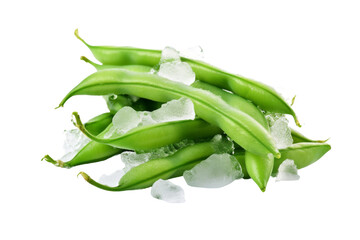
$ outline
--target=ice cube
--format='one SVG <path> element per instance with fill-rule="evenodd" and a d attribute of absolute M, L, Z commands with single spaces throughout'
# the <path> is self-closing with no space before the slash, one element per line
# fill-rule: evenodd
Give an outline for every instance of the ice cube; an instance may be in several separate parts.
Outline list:
<path fill-rule="evenodd" d="M 225 186 L 237 179 L 243 177 L 242 169 L 239 163 L 234 156 L 227 154 L 214 154 L 210 156 L 210 157 L 196 165 L 195 167 L 190 170 L 185 171 L 183 175 L 188 185 L 196 187 L 213 188 L 217 188 Z"/>
<path fill-rule="evenodd" d="M 138 126 L 144 126 L 154 124 L 157 122 L 154 120 L 153 119 L 150 112 L 146 111 L 141 111 L 143 112 L 138 112 L 140 117 L 140 124 L 139 122 Z"/>
<path fill-rule="evenodd" d="M 297 173 L 297 168 L 293 160 L 287 159 L 284 161 L 283 161 L 279 167 L 276 179 L 276 181 L 284 181 L 299 180 L 300 176 Z"/>
<path fill-rule="evenodd" d="M 177 100 L 173 100 L 163 104 L 160 108 L 151 112 L 151 116 L 154 121 L 159 122 L 177 121 L 181 120 L 185 120 L 189 119 L 192 120 L 196 117 L 195 116 L 194 106 L 191 100 L 187 98 L 181 98 Z"/>
<path fill-rule="evenodd" d="M 175 49 L 171 47 L 165 47 L 162 51 L 160 62 L 160 64 L 162 64 L 168 62 L 181 62 L 179 52 Z"/>
<path fill-rule="evenodd" d="M 125 164 L 124 171 L 125 172 L 127 172 L 132 168 L 148 161 L 151 155 L 150 153 L 144 153 L 138 154 L 134 152 L 128 151 L 121 153 L 121 159 L 124 164 Z"/>
<path fill-rule="evenodd" d="M 195 141 L 193 140 L 188 139 L 184 139 L 179 142 L 173 144 L 176 149 L 179 150 L 188 146 L 196 144 L 195 143 Z"/>
<path fill-rule="evenodd" d="M 226 137 L 219 134 L 216 134 L 212 139 L 213 147 L 215 148 L 215 152 L 219 154 L 224 153 L 233 153 L 234 151 L 234 143 L 230 138 L 226 136 Z"/>
<path fill-rule="evenodd" d="M 195 74 L 189 64 L 184 62 L 167 62 L 160 64 L 160 67 L 158 73 L 159 76 L 166 78 L 173 81 L 180 82 L 187 85 L 191 85 L 195 80 Z"/>
<path fill-rule="evenodd" d="M 61 157 L 61 161 L 65 162 L 71 160 L 84 146 L 90 142 L 90 139 L 83 134 L 79 129 L 72 129 L 70 130 L 66 130 L 64 131 L 65 135 L 65 139 L 63 147 L 65 153 L 63 157 Z"/>
<path fill-rule="evenodd" d="M 112 120 L 113 124 L 113 126 L 118 134 L 123 134 L 130 130 L 131 129 L 138 126 L 138 125 L 141 121 L 140 114 L 132 108 L 130 107 L 123 107 L 115 114 Z"/>
<path fill-rule="evenodd" d="M 98 182 L 104 185 L 106 185 L 110 187 L 114 187 L 118 186 L 119 182 L 121 178 L 125 173 L 125 171 L 123 170 L 118 170 L 114 172 L 113 173 L 108 175 L 104 174 L 99 178 Z"/>
<path fill-rule="evenodd" d="M 185 202 L 184 193 L 183 189 L 179 186 L 174 184 L 167 180 L 159 179 L 153 185 L 151 189 L 151 194 L 154 198 L 158 199 L 163 200 L 170 203 L 181 203 Z"/>
<path fill-rule="evenodd" d="M 277 148 L 280 149 L 286 148 L 293 144 L 293 140 L 291 134 L 291 130 L 289 126 L 288 125 L 289 122 L 283 114 L 267 114 L 266 117 L 269 123 L 271 135 L 275 142 Z"/>
<path fill-rule="evenodd" d="M 187 58 L 197 59 L 201 59 L 204 58 L 204 52 L 201 46 L 197 45 L 199 46 L 194 46 L 180 51 L 180 55 Z"/>
<path fill-rule="evenodd" d="M 168 157 L 173 154 L 179 150 L 188 146 L 195 144 L 195 142 L 194 140 L 184 139 L 179 142 L 165 146 L 153 149 L 149 151 L 138 151 L 138 153 L 149 153 L 150 155 L 149 160 Z"/>

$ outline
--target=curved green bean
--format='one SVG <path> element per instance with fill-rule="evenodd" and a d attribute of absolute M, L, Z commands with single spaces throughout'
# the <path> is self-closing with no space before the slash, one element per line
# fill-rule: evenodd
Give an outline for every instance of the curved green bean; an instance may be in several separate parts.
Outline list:
<path fill-rule="evenodd" d="M 274 159 L 274 164 L 273 173 L 277 173 L 279 167 L 281 163 L 287 159 L 293 160 L 298 169 L 306 167 L 315 162 L 331 149 L 330 145 L 325 143 L 303 142 L 299 143 L 293 144 L 289 147 L 285 149 L 280 149 L 281 155 L 281 159 Z"/>
<path fill-rule="evenodd" d="M 79 116 L 75 111 L 73 115 L 76 121 L 76 126 L 88 137 L 96 142 L 109 145 L 118 148 L 133 150 L 150 150 L 178 142 L 184 139 L 201 139 L 210 137 L 223 132 L 218 127 L 211 125 L 200 119 L 166 122 L 143 126 L 140 126 L 133 129 L 122 135 L 112 138 L 104 138 L 104 135 L 100 136 L 95 136 L 88 132 L 83 125 Z M 111 123 L 108 129 L 113 125 Z"/>
<path fill-rule="evenodd" d="M 297 131 L 293 129 L 291 129 L 291 134 L 293 139 L 293 143 L 308 142 L 313 142 L 324 143 L 329 139 L 325 140 L 313 140 L 308 138 L 302 134 Z"/>
<path fill-rule="evenodd" d="M 254 104 L 247 100 L 239 96 L 225 91 L 215 86 L 197 80 L 190 86 L 197 88 L 205 90 L 210 92 L 216 95 L 221 97 L 225 102 L 232 106 L 249 115 L 259 122 L 263 127 L 269 130 L 269 127 L 267 121 L 262 113 Z M 147 66 L 131 65 L 118 66 L 110 65 L 100 65 L 93 62 L 85 57 L 80 58 L 88 63 L 92 65 L 99 71 L 107 69 L 124 69 L 133 71 L 138 72 L 150 72 L 151 68 Z"/>
<path fill-rule="evenodd" d="M 133 168 L 122 177 L 119 182 L 119 185 L 115 187 L 110 187 L 96 182 L 85 173 L 81 171 L 79 174 L 83 176 L 86 181 L 99 188 L 110 191 L 119 191 L 140 189 L 150 187 L 153 183 L 159 179 L 167 179 L 181 176 L 185 170 L 189 170 L 212 154 L 215 153 L 214 146 L 211 142 L 206 142 L 193 145 L 180 150 L 171 156 L 164 158 L 151 160 L 145 163 Z M 307 166 L 316 161 L 328 151 L 330 150 L 330 146 L 328 144 L 320 143 L 304 143 L 302 144 L 295 144 L 289 148 L 279 150 L 285 155 L 292 156 L 292 158 L 299 169 Z M 250 178 L 245 161 L 246 152 L 238 152 L 234 155 L 240 164 L 245 178 Z M 282 158 L 276 161 L 279 166 L 286 158 Z M 273 166 L 273 173 L 276 173 L 278 167 Z M 298 155 L 298 151 L 302 151 L 302 154 Z M 263 173 L 267 175 L 269 173 Z"/>
<path fill-rule="evenodd" d="M 181 176 L 184 171 L 190 169 L 200 162 L 216 152 L 216 148 L 212 142 L 203 142 L 205 143 L 200 143 L 181 149 L 172 155 L 164 158 L 154 159 L 133 168 L 128 171 L 120 180 L 118 186 L 114 187 L 110 187 L 99 183 L 89 177 L 86 173 L 82 172 L 78 173 L 83 176 L 86 181 L 98 188 L 110 191 L 119 191 L 140 189 L 150 187 L 155 182 L 160 179 L 166 179 Z"/>
<path fill-rule="evenodd" d="M 117 65 L 107 65 L 103 64 L 103 65 L 95 63 L 84 56 L 81 56 L 80 59 L 90 64 L 94 67 L 99 71 L 109 69 L 120 69 L 132 71 L 139 72 L 149 73 L 152 69 L 153 68 L 148 66 L 142 65 L 125 65 L 121 66 Z"/>
<path fill-rule="evenodd" d="M 279 150 L 281 154 L 281 159 L 274 159 L 274 166 L 272 171 L 272 175 L 276 174 L 281 163 L 287 159 L 293 160 L 299 170 L 300 169 L 306 167 L 320 159 L 324 155 L 332 148 L 329 144 L 323 143 L 303 142 L 301 143 L 297 143 L 293 144 L 287 148 Z M 240 164 L 242 168 L 244 176 L 243 178 L 246 179 L 250 178 L 250 177 L 246 168 L 245 161 L 245 151 L 237 151 L 234 155 Z"/>
<path fill-rule="evenodd" d="M 124 151 L 123 149 L 115 148 L 111 146 L 99 143 L 95 141 L 91 141 L 81 149 L 70 161 L 64 162 L 60 160 L 55 160 L 48 155 L 44 156 L 42 160 L 45 160 L 59 167 L 64 168 L 70 168 L 81 165 L 86 164 L 102 161 L 107 159 L 120 153 Z M 97 136 L 99 137 L 104 136 L 107 132 L 108 127 Z"/>
<path fill-rule="evenodd" d="M 229 73 L 203 62 L 182 57 L 181 61 L 188 63 L 196 74 L 196 78 L 200 80 L 216 86 L 222 88 L 230 90 L 240 96 L 250 100 L 263 109 L 267 111 L 289 114 L 293 116 L 297 125 L 300 126 L 300 124 L 295 113 L 289 104 L 271 87 L 259 82 L 237 75 Z M 153 67 L 159 63 L 161 56 L 161 50 L 156 50 L 144 49 L 129 47 L 96 46 L 89 45 L 79 36 L 77 28 L 75 31 L 75 36 L 85 44 L 90 49 L 97 60 L 106 65 L 143 65 Z"/>
<path fill-rule="evenodd" d="M 201 118 L 210 123 L 222 129 L 228 136 L 245 149 L 259 155 L 266 156 L 271 152 L 275 157 L 279 158 L 280 154 L 273 141 L 268 131 L 255 120 L 248 115 L 234 108 L 215 95 L 210 92 L 188 86 L 181 83 L 170 81 L 157 75 L 144 73 L 138 73 L 116 69 L 110 69 L 97 72 L 91 75 L 85 79 L 68 93 L 60 103 L 59 107 L 63 106 L 68 99 L 76 95 L 97 95 L 120 94 L 128 94 L 160 102 L 165 102 L 183 97 L 189 98 L 194 104 L 196 114 Z"/>

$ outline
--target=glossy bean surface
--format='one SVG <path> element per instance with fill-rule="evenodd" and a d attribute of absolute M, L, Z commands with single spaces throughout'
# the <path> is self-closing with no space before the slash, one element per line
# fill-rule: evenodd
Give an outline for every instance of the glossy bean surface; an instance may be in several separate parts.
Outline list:
<path fill-rule="evenodd" d="M 110 191 L 119 191 L 140 189 L 150 187 L 155 182 L 160 179 L 168 179 L 182 175 L 183 171 L 190 169 L 198 163 L 216 152 L 213 142 L 204 142 L 189 146 L 178 151 L 174 154 L 168 157 L 158 159 L 154 159 L 135 167 L 131 169 L 121 178 L 117 187 L 110 187 L 99 183 L 90 178 L 88 175 L 82 172 L 80 173 L 84 178 L 87 181 L 91 184 L 99 188 Z"/>
<path fill-rule="evenodd" d="M 240 96 L 250 100 L 263 109 L 267 111 L 281 113 L 289 114 L 293 116 L 297 125 L 300 126 L 300 124 L 295 113 L 289 104 L 271 87 L 257 81 L 233 74 L 224 71 L 209 64 L 203 62 L 182 57 L 181 60 L 189 64 L 195 73 L 197 79 L 218 87 L 230 90 Z M 76 29 L 75 34 L 78 39 L 79 39 L 90 49 L 97 60 L 106 65 L 143 65 L 153 67 L 159 63 L 161 56 L 161 50 L 156 50 L 144 49 L 129 47 L 96 46 L 89 45 L 80 37 Z"/>
<path fill-rule="evenodd" d="M 245 113 L 239 110 L 234 108 L 225 102 L 219 97 L 206 91 L 168 80 L 157 75 L 142 73 L 137 73 L 116 69 L 110 69 L 97 72 L 85 79 L 66 95 L 59 105 L 59 107 L 63 106 L 68 99 L 76 95 L 98 95 L 121 94 L 128 94 L 160 102 L 165 102 L 183 97 L 189 98 L 194 104 L 196 114 L 201 118 L 210 123 L 221 128 L 232 139 L 245 149 L 256 154 L 266 156 L 269 152 L 280 158 L 280 154 L 276 147 L 268 131 L 255 120 Z"/>
<path fill-rule="evenodd" d="M 74 113 L 77 127 L 87 136 L 91 139 L 98 142 L 118 148 L 133 150 L 150 150 L 175 143 L 185 139 L 200 139 L 212 137 L 217 134 L 222 133 L 221 129 L 206 122 L 200 119 L 176 121 L 160 123 L 144 126 L 140 126 L 132 129 L 124 134 L 108 138 L 104 138 L 104 135 L 97 137 L 90 134 L 83 125 L 78 114 Z M 110 124 L 106 131 L 110 130 L 113 124 Z"/>

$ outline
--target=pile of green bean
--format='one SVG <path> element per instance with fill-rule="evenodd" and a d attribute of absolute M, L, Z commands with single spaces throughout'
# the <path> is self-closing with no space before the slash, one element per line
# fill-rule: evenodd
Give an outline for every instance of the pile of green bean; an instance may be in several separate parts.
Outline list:
<path fill-rule="evenodd" d="M 218 152 L 217 146 L 210 140 L 219 133 L 235 142 L 236 150 L 230 153 L 240 162 L 245 180 L 250 177 L 264 192 L 270 176 L 276 174 L 281 163 L 287 159 L 292 159 L 298 169 L 304 168 L 321 158 L 332 147 L 324 141 L 314 141 L 292 129 L 293 145 L 278 150 L 270 133 L 269 124 L 264 114 L 269 113 L 289 114 L 294 118 L 296 125 L 300 127 L 298 119 L 291 106 L 272 88 L 259 82 L 226 72 L 203 62 L 181 57 L 181 61 L 189 64 L 195 73 L 197 80 L 190 86 L 164 78 L 150 71 L 158 65 L 161 57 L 161 51 L 128 47 L 92 46 L 81 39 L 76 29 L 75 35 L 90 49 L 94 56 L 102 65 L 94 63 L 85 57 L 80 58 L 95 67 L 97 71 L 86 78 L 71 90 L 60 103 L 58 107 L 62 107 L 72 97 L 78 95 L 89 95 L 104 96 L 109 110 L 83 124 L 78 113 L 73 113 L 75 126 L 91 140 L 70 160 L 65 162 L 53 159 L 47 154 L 43 159 L 59 167 L 66 168 L 102 161 L 128 150 L 140 152 L 175 144 L 188 138 L 196 143 L 180 149 L 169 156 L 150 160 L 129 170 L 120 180 L 118 186 L 114 187 L 107 186 L 95 181 L 84 172 L 78 173 L 91 184 L 99 188 L 111 191 L 118 191 L 147 188 L 160 179 L 169 179 L 179 176 L 213 154 Z M 195 120 L 186 120 L 158 123 L 145 126 L 138 126 L 123 134 L 109 138 L 105 137 L 112 127 L 112 117 L 123 107 L 130 106 L 136 110 L 149 111 L 156 109 L 163 103 L 184 97 L 190 99 L 194 105 L 196 116 Z"/>

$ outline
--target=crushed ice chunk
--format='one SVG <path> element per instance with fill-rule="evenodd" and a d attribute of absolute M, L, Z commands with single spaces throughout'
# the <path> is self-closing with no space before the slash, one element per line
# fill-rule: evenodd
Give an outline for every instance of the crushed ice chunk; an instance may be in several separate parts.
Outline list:
<path fill-rule="evenodd" d="M 153 185 L 151 189 L 151 194 L 154 198 L 162 200 L 171 203 L 181 203 L 185 202 L 184 192 L 182 188 L 179 186 L 174 184 L 167 180 L 159 179 Z"/>
<path fill-rule="evenodd" d="M 211 141 L 215 150 L 215 152 L 219 154 L 224 153 L 233 153 L 235 148 L 234 146 L 234 142 L 228 137 L 227 136 L 225 137 L 219 134 L 218 134 L 214 136 Z"/>
<path fill-rule="evenodd" d="M 65 153 L 63 157 L 61 157 L 61 161 L 66 162 L 72 159 L 84 146 L 90 142 L 90 139 L 83 134 L 79 129 L 72 129 L 70 130 L 66 130 L 64 131 L 65 135 L 65 139 L 63 147 Z"/>
<path fill-rule="evenodd" d="M 276 177 L 276 181 L 286 181 L 299 180 L 300 177 L 297 172 L 297 168 L 293 160 L 285 159 L 287 160 L 283 161 L 279 167 L 278 172 Z"/>
<path fill-rule="evenodd" d="M 187 58 L 197 59 L 201 59 L 204 58 L 204 52 L 201 46 L 197 45 L 180 51 L 180 55 Z"/>
<path fill-rule="evenodd" d="M 173 154 L 179 150 L 188 146 L 196 144 L 194 140 L 184 139 L 177 143 L 172 144 L 157 148 L 153 149 L 149 151 L 138 151 L 138 153 L 149 153 L 150 155 L 149 160 L 163 158 L 167 157 Z"/>
<path fill-rule="evenodd" d="M 160 64 L 162 64 L 168 62 L 181 62 L 179 52 L 175 49 L 171 47 L 165 47 L 162 51 L 161 55 Z"/>
<path fill-rule="evenodd" d="M 191 100 L 187 98 L 181 98 L 177 100 L 173 100 L 163 104 L 160 108 L 151 112 L 151 116 L 154 121 L 159 122 L 179 121 L 180 120 L 192 120 L 196 117 L 195 116 L 194 106 Z"/>
<path fill-rule="evenodd" d="M 130 107 L 123 107 L 115 114 L 112 120 L 113 124 L 113 126 L 118 134 L 123 134 L 135 127 L 137 127 L 141 120 L 139 113 L 132 108 Z"/>
<path fill-rule="evenodd" d="M 187 85 L 191 85 L 195 80 L 195 74 L 189 64 L 184 62 L 168 62 L 161 64 L 159 70 L 158 75 L 173 81 L 180 82 Z"/>
<path fill-rule="evenodd" d="M 139 114 L 141 121 L 138 125 L 139 126 L 144 126 L 153 124 L 157 123 L 152 117 L 150 112 L 146 111 L 143 111 L 139 112 Z"/>
<path fill-rule="evenodd" d="M 217 188 L 225 186 L 237 179 L 243 177 L 241 166 L 234 156 L 227 154 L 214 154 L 210 156 L 210 157 L 196 165 L 195 167 L 190 170 L 185 171 L 183 175 L 188 185 L 196 187 L 213 188 Z"/>
<path fill-rule="evenodd" d="M 98 182 L 104 185 L 106 185 L 110 187 L 114 187 L 118 186 L 119 182 L 121 178 L 125 173 L 125 171 L 123 170 L 118 170 L 114 172 L 113 173 L 108 175 L 104 174 L 99 178 Z"/>
<path fill-rule="evenodd" d="M 144 153 L 138 154 L 134 152 L 128 151 L 121 153 L 121 159 L 124 164 L 125 164 L 124 171 L 124 172 L 128 172 L 130 169 L 146 162 L 150 159 L 151 154 L 149 153 Z"/>
<path fill-rule="evenodd" d="M 158 75 L 171 80 L 174 81 L 183 83 L 187 85 L 191 85 L 195 80 L 195 74 L 189 64 L 185 63 L 186 62 L 181 62 L 180 56 L 178 50 L 177 52 L 174 48 L 168 47 L 166 47 L 162 52 L 159 69 L 157 73 Z"/>
<path fill-rule="evenodd" d="M 267 113 L 266 118 L 268 121 L 270 128 L 271 135 L 278 149 L 283 149 L 288 147 L 293 144 L 293 140 L 291 134 L 291 130 L 289 126 L 288 125 L 289 122 L 283 114 L 268 114 Z"/>
<path fill-rule="evenodd" d="M 187 120 L 191 120 L 195 119 L 195 113 L 194 106 L 191 100 L 187 98 L 181 98 L 177 100 L 172 100 L 168 102 L 163 104 L 160 108 L 153 111 L 154 112 L 142 111 L 136 111 L 130 107 L 124 107 L 119 110 L 115 115 L 112 120 L 113 126 L 109 128 L 108 132 L 104 136 L 104 138 L 108 138 L 112 137 L 116 135 L 121 135 L 136 127 L 150 125 L 158 123 L 174 121 Z"/>

